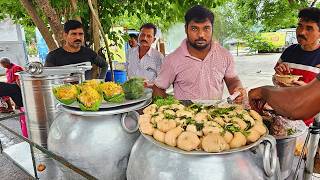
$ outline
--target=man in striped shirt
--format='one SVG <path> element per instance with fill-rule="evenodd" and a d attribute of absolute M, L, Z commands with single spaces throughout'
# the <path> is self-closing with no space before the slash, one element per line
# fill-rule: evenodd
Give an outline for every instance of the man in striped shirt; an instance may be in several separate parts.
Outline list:
<path fill-rule="evenodd" d="M 284 75 L 288 74 L 299 75 L 303 76 L 299 80 L 294 82 L 298 86 L 306 85 L 306 84 L 313 80 L 320 71 L 320 42 L 319 44 L 320 36 L 320 9 L 316 8 L 305 8 L 300 11 L 298 16 L 299 20 L 298 25 L 296 29 L 296 33 L 297 39 L 299 44 L 292 45 L 285 50 L 281 56 L 280 59 L 275 67 L 276 74 Z M 313 122 L 313 118 L 303 120 L 308 126 Z M 285 86 L 281 84 L 275 81 L 275 83 L 281 86 Z"/>
<path fill-rule="evenodd" d="M 304 119 L 315 115 L 320 112 L 320 95 L 319 91 L 320 87 L 320 74 L 318 74 L 315 79 L 311 81 L 311 82 L 304 86 L 288 88 L 279 88 L 271 86 L 265 86 L 256 88 L 249 91 L 249 99 L 251 107 L 258 112 L 262 112 L 263 107 L 267 102 L 278 114 L 295 119 Z M 287 102 L 290 101 L 290 103 Z"/>
<path fill-rule="evenodd" d="M 236 100 L 240 103 L 245 95 L 245 91 L 242 87 L 241 81 L 235 71 L 234 63 L 232 55 L 217 42 L 212 40 L 214 16 L 211 11 L 199 5 L 197 5 L 188 10 L 185 16 L 185 30 L 187 37 L 174 52 L 165 57 L 164 63 L 161 68 L 160 73 L 153 88 L 154 92 L 154 96 L 166 96 L 165 90 L 172 84 L 174 89 L 174 97 L 180 100 L 217 100 L 222 98 L 223 93 L 224 83 L 226 84 L 230 94 L 240 90 L 241 94 Z"/>

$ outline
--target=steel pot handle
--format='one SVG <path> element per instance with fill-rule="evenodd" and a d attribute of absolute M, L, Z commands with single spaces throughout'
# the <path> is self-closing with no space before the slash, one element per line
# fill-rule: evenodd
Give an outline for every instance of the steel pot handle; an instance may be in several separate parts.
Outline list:
<path fill-rule="evenodd" d="M 264 138 L 263 142 L 264 146 L 263 157 L 263 165 L 265 173 L 268 177 L 270 177 L 274 175 L 276 169 L 277 163 L 277 155 L 276 146 L 276 142 L 275 138 L 269 135 L 268 135 Z"/>
<path fill-rule="evenodd" d="M 138 130 L 139 126 L 138 122 L 139 114 L 135 111 L 130 111 L 132 112 L 123 113 L 121 119 L 121 124 L 123 129 L 128 133 L 134 133 Z M 126 118 L 129 113 L 133 113 L 135 117 L 134 119 L 136 120 L 136 127 L 132 129 L 127 128 L 125 122 L 127 118 Z"/>

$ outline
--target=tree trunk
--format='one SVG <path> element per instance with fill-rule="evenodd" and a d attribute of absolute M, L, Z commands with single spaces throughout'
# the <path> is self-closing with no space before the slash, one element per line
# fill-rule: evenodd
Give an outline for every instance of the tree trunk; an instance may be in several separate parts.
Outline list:
<path fill-rule="evenodd" d="M 54 50 L 54 49 L 58 48 L 58 47 L 53 38 L 51 33 L 42 19 L 38 16 L 35 8 L 31 2 L 30 0 L 20 0 L 20 2 L 26 10 L 27 12 L 30 16 L 32 20 L 39 30 L 45 41 L 50 51 Z"/>
<path fill-rule="evenodd" d="M 63 26 L 62 26 L 60 18 L 53 7 L 51 5 L 49 0 L 35 0 L 35 1 L 39 7 L 43 12 L 47 18 L 50 25 L 52 31 L 59 46 L 62 46 L 64 42 L 63 37 Z"/>
<path fill-rule="evenodd" d="M 90 15 L 91 13 L 91 18 L 89 18 L 93 21 L 91 22 L 92 28 L 92 33 L 94 49 L 94 50 L 97 54 L 100 48 L 100 43 L 99 28 L 97 23 L 92 16 L 93 16 L 91 12 Z M 98 77 L 99 70 L 97 66 L 93 66 L 92 69 L 92 78 L 94 79 Z M 96 14 L 98 14 L 97 4 L 97 0 L 93 0 L 92 3 L 93 6 Z"/>
<path fill-rule="evenodd" d="M 313 1 L 310 6 L 310 7 L 314 7 L 317 1 L 318 0 L 313 0 Z"/>
<path fill-rule="evenodd" d="M 77 13 L 78 6 L 77 5 L 78 1 L 76 0 L 70 0 L 71 4 L 72 10 L 73 13 Z M 81 17 L 77 15 L 74 17 L 74 18 L 80 22 L 82 22 L 81 19 Z"/>
<path fill-rule="evenodd" d="M 112 55 L 109 48 L 108 40 L 105 33 L 104 34 L 103 28 L 99 20 L 99 18 L 97 14 L 95 12 L 93 7 L 92 2 L 91 0 L 88 0 L 88 4 L 91 11 L 94 19 L 97 23 L 99 27 L 100 32 L 105 43 L 105 47 L 107 52 L 108 60 L 109 65 L 111 73 L 111 77 L 112 81 L 114 81 L 114 77 L 112 61 Z"/>

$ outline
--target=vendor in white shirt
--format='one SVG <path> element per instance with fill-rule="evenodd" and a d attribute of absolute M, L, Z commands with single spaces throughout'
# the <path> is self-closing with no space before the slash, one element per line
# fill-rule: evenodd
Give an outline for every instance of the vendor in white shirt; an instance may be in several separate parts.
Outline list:
<path fill-rule="evenodd" d="M 129 49 L 127 55 L 127 72 L 129 78 L 135 77 L 139 77 L 143 78 L 148 81 L 148 85 L 152 85 L 158 74 L 163 61 L 163 56 L 160 52 L 155 49 L 151 47 L 152 43 L 157 39 L 155 37 L 157 30 L 155 25 L 151 23 L 146 23 L 140 27 L 140 31 L 138 39 L 139 43 L 139 46 Z"/>

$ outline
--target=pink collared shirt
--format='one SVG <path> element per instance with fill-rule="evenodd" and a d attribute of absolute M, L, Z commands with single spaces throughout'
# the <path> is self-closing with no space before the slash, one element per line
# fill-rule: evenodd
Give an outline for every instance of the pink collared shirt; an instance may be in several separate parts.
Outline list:
<path fill-rule="evenodd" d="M 217 42 L 213 42 L 210 51 L 203 61 L 190 55 L 187 49 L 186 39 L 184 40 L 180 46 L 172 53 L 165 57 L 163 65 L 161 67 L 159 75 L 155 81 L 156 86 L 162 89 L 167 89 L 172 83 L 174 88 L 174 95 L 176 99 L 183 100 L 208 100 L 221 99 L 223 94 L 224 82 L 224 78 L 233 78 L 237 76 L 232 55 L 227 50 L 221 46 Z"/>

